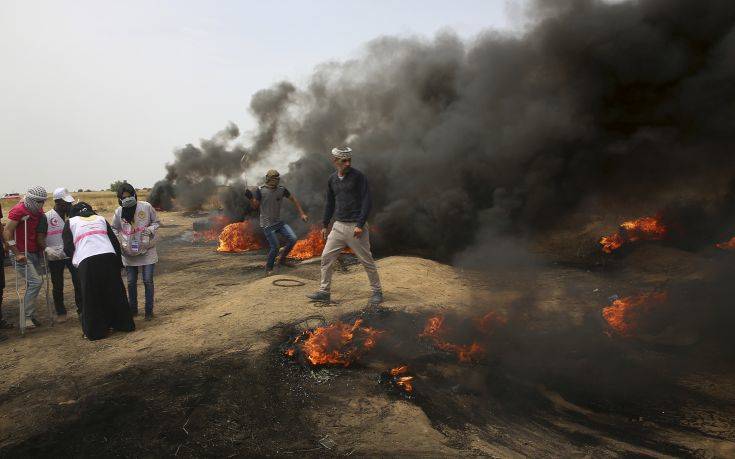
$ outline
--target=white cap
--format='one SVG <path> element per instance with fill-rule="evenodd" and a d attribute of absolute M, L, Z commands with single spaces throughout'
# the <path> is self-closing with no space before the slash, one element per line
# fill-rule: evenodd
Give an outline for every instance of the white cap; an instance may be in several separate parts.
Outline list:
<path fill-rule="evenodd" d="M 331 150 L 331 153 L 334 158 L 341 159 L 347 159 L 351 158 L 351 154 L 352 150 L 350 147 L 344 146 L 342 147 L 336 147 Z"/>
<path fill-rule="evenodd" d="M 58 188 L 54 190 L 53 196 L 54 200 L 58 200 L 60 199 L 65 201 L 69 203 L 73 203 L 74 199 L 72 195 L 70 194 L 66 188 Z"/>

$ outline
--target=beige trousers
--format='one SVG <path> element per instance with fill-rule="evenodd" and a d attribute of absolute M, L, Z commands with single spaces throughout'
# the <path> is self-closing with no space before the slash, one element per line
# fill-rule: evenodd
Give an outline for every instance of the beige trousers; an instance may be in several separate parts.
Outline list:
<path fill-rule="evenodd" d="M 381 291 L 381 284 L 375 263 L 370 250 L 369 231 L 367 223 L 363 228 L 364 230 L 360 238 L 355 238 L 353 233 L 356 223 L 347 223 L 336 221 L 333 225 L 332 229 L 327 238 L 325 246 L 322 253 L 321 264 L 321 277 L 320 290 L 329 292 L 330 290 L 334 264 L 343 248 L 348 247 L 352 250 L 366 271 L 373 292 Z"/>

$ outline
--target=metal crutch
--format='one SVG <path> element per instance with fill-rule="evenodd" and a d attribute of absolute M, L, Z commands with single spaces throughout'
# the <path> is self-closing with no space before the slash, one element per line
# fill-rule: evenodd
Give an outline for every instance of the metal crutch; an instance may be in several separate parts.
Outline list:
<path fill-rule="evenodd" d="M 42 251 L 44 264 L 44 270 L 45 272 L 43 277 L 46 287 L 45 297 L 47 313 L 49 317 L 52 327 L 54 326 L 55 322 L 53 313 L 50 305 L 49 298 L 49 267 L 45 251 L 46 250 Z"/>
<path fill-rule="evenodd" d="M 28 239 L 27 230 L 27 221 L 30 217 L 27 215 L 21 218 L 24 225 L 24 255 L 26 259 L 25 264 L 25 289 L 23 298 L 20 297 L 19 287 L 17 281 L 18 271 L 16 268 L 16 290 L 19 297 L 19 328 L 22 336 L 24 336 L 25 330 L 25 323 L 26 319 L 25 314 L 26 305 L 24 299 L 26 293 L 28 289 L 28 254 L 27 243 Z M 17 269 L 17 258 L 15 262 Z"/>
<path fill-rule="evenodd" d="M 19 281 L 19 277 L 16 258 L 14 255 L 13 259 L 13 263 L 15 278 L 15 285 L 16 293 L 18 297 L 19 305 L 19 328 L 22 336 L 24 334 L 25 324 L 25 317 L 24 297 L 20 293 Z"/>

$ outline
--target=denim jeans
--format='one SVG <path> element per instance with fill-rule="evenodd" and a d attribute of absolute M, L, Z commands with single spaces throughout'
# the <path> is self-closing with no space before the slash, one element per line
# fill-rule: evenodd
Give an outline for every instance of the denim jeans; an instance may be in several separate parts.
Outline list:
<path fill-rule="evenodd" d="M 41 276 L 43 272 L 42 264 L 40 255 L 36 253 L 27 253 L 27 262 L 21 263 L 15 262 L 15 270 L 17 275 L 27 281 L 27 287 L 24 298 L 25 312 L 26 319 L 34 316 L 36 305 L 36 299 L 40 291 L 43 284 L 43 280 Z M 26 265 L 27 267 L 27 279 L 26 276 Z"/>
<path fill-rule="evenodd" d="M 131 309 L 134 313 L 138 311 L 137 287 L 137 281 L 139 268 L 142 268 L 142 275 L 145 292 L 145 313 L 149 314 L 153 312 L 154 300 L 154 284 L 153 280 L 155 264 L 148 264 L 150 265 L 136 266 L 127 266 L 126 268 L 128 287 L 128 298 Z"/>
<path fill-rule="evenodd" d="M 279 241 L 277 235 L 280 234 L 288 241 L 284 248 L 282 259 L 285 259 L 297 241 L 297 236 L 287 223 L 280 222 L 263 229 L 265 236 L 269 243 L 270 247 L 267 260 L 266 269 L 270 271 L 274 268 L 275 260 L 279 250 Z"/>

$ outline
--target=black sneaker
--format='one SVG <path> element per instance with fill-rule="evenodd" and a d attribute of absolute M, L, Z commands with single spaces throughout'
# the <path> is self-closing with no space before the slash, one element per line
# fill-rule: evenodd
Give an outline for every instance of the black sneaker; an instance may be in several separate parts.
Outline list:
<path fill-rule="evenodd" d="M 145 315 L 144 319 L 147 321 L 149 321 L 153 319 L 154 318 L 154 314 L 152 312 L 148 313 L 148 311 Z"/>
<path fill-rule="evenodd" d="M 329 292 L 321 291 L 321 290 L 314 293 L 306 295 L 310 300 L 318 302 L 322 302 L 329 303 L 331 298 Z"/>
<path fill-rule="evenodd" d="M 373 305 L 377 305 L 382 303 L 384 300 L 382 291 L 375 291 L 371 296 L 369 300 L 369 304 Z"/>
<path fill-rule="evenodd" d="M 31 317 L 30 319 L 33 324 L 37 327 L 43 326 L 42 325 L 42 323 L 35 317 Z"/>

